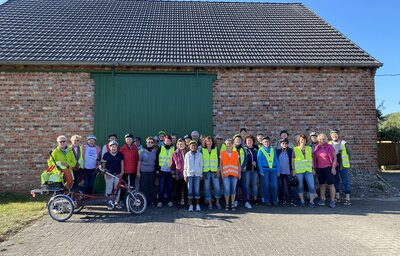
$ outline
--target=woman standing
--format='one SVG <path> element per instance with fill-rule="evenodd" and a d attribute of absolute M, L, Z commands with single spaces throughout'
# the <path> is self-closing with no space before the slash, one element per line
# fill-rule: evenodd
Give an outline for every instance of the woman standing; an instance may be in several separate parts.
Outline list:
<path fill-rule="evenodd" d="M 277 206 L 278 202 L 278 178 L 280 171 L 280 167 L 278 161 L 276 152 L 274 148 L 270 144 L 270 138 L 267 136 L 262 139 L 263 146 L 259 149 L 257 159 L 258 161 L 259 171 L 262 178 L 262 188 L 263 192 L 264 202 L 267 206 Z M 270 196 L 270 190 L 271 189 L 272 193 Z"/>
<path fill-rule="evenodd" d="M 82 147 L 80 143 L 81 139 L 81 136 L 77 135 L 73 135 L 71 138 L 71 143 L 70 147 L 72 151 L 74 154 L 75 159 L 77 163 L 73 169 L 74 181 L 72 188 L 72 190 L 77 191 L 78 191 L 79 187 L 78 186 L 81 181 L 83 177 L 84 160 Z"/>
<path fill-rule="evenodd" d="M 122 177 L 123 180 L 127 183 L 130 188 L 135 189 L 135 182 L 137 170 L 138 160 L 139 162 L 139 156 L 137 147 L 133 144 L 133 135 L 131 134 L 126 134 L 125 136 L 125 140 L 126 144 L 123 145 L 120 150 L 124 157 L 124 173 Z"/>
<path fill-rule="evenodd" d="M 251 189 L 254 202 L 257 204 L 258 186 L 258 174 L 259 176 L 257 161 L 257 156 L 258 150 L 257 146 L 254 145 L 255 141 L 255 138 L 251 135 L 247 135 L 245 138 L 245 147 L 247 157 L 247 161 L 245 169 L 246 169 L 246 187 L 249 195 L 250 193 L 250 183 L 252 189 Z M 246 203 L 245 204 L 245 208 L 250 209 L 252 208 L 251 204 L 249 202 L 250 195 L 248 198 L 244 199 Z"/>
<path fill-rule="evenodd" d="M 171 169 L 176 180 L 177 198 L 176 204 L 178 208 L 183 207 L 184 207 L 187 202 L 188 192 L 187 186 L 185 186 L 184 173 L 184 158 L 186 153 L 187 153 L 185 141 L 181 138 L 177 140 L 177 148 L 173 153 L 171 161 Z M 184 195 L 182 198 L 182 191 L 184 191 L 183 195 Z"/>
<path fill-rule="evenodd" d="M 96 138 L 94 135 L 88 135 L 87 138 L 87 142 L 86 144 L 82 146 L 83 157 L 84 161 L 84 184 L 83 188 L 85 194 L 90 194 L 90 196 L 93 192 L 94 183 L 96 176 L 97 172 L 96 169 L 100 162 L 101 156 L 100 158 L 101 151 L 100 147 L 96 145 L 95 146 Z"/>
<path fill-rule="evenodd" d="M 214 194 L 216 202 L 216 206 L 218 209 L 222 208 L 220 204 L 219 200 L 221 196 L 220 183 L 220 174 L 218 171 L 218 155 L 216 146 L 211 136 L 208 136 L 204 138 L 202 147 L 203 167 L 204 186 L 205 200 L 208 204 L 208 208 L 212 210 L 211 181 L 214 188 Z"/>
<path fill-rule="evenodd" d="M 140 191 L 145 194 L 148 201 L 152 205 L 154 205 L 155 199 L 155 176 L 156 170 L 155 168 L 157 151 L 154 147 L 154 141 L 153 137 L 148 137 L 146 140 L 146 146 L 143 150 L 139 157 L 138 169 L 137 170 L 137 175 L 140 179 Z"/>
<path fill-rule="evenodd" d="M 199 205 L 200 197 L 200 180 L 202 179 L 203 163 L 202 154 L 197 151 L 197 141 L 192 140 L 189 144 L 190 151 L 185 155 L 184 162 L 184 178 L 187 183 L 188 191 L 188 199 L 189 207 L 188 211 L 193 213 L 193 198 L 197 199 L 196 200 L 196 211 L 201 211 L 200 204 Z"/>
<path fill-rule="evenodd" d="M 298 190 L 298 194 L 301 200 L 300 204 L 303 208 L 305 206 L 304 193 L 303 195 L 304 178 L 309 188 L 310 198 L 310 207 L 314 209 L 315 205 L 314 200 L 316 196 L 315 190 L 314 181 L 315 170 L 313 166 L 312 149 L 310 146 L 306 146 L 307 142 L 307 137 L 304 133 L 298 136 L 297 143 L 299 145 L 294 148 L 292 163 L 294 170 L 291 174 L 292 176 L 296 175 L 299 181 Z"/>
<path fill-rule="evenodd" d="M 318 205 L 322 206 L 325 205 L 326 197 L 326 186 L 329 185 L 330 195 L 330 202 L 329 207 L 334 209 L 335 205 L 335 194 L 334 179 L 334 175 L 336 175 L 336 169 L 337 161 L 334 147 L 327 143 L 327 137 L 324 133 L 318 134 L 318 140 L 319 144 L 315 147 L 314 152 L 314 164 L 318 176 L 318 180 L 320 185 L 320 199 Z"/>
<path fill-rule="evenodd" d="M 240 164 L 239 153 L 235 151 L 232 151 L 233 142 L 232 139 L 225 140 L 226 150 L 220 153 L 220 171 L 222 172 L 222 176 L 224 188 L 224 192 L 226 205 L 225 210 L 229 210 L 230 205 L 233 212 L 236 210 L 236 206 L 234 205 L 236 193 L 237 180 L 241 178 L 241 168 Z"/>

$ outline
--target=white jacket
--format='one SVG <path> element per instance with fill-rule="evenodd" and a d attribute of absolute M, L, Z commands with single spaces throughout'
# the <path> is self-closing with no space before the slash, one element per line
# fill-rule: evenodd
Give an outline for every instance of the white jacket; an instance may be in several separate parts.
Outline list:
<path fill-rule="evenodd" d="M 184 177 L 197 176 L 198 176 L 202 177 L 203 171 L 203 161 L 202 154 L 198 151 L 194 154 L 190 151 L 185 154 L 184 163 Z"/>

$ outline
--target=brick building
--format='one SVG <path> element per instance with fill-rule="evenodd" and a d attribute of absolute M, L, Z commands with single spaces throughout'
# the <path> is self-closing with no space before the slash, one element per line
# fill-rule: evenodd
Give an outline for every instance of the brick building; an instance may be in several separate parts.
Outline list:
<path fill-rule="evenodd" d="M 195 129 L 207 134 L 221 133 L 226 137 L 238 132 L 239 127 L 245 127 L 252 133 L 261 131 L 276 139 L 280 130 L 286 128 L 292 134 L 307 133 L 311 131 L 325 132 L 332 128 L 339 128 L 343 136 L 351 145 L 354 153 L 353 166 L 367 170 L 375 170 L 377 165 L 376 123 L 374 87 L 374 73 L 382 64 L 366 53 L 302 4 L 193 2 L 109 0 L 11 0 L 0 6 L 0 124 L 0 191 L 25 190 L 39 185 L 40 171 L 44 169 L 49 150 L 56 145 L 55 138 L 61 134 L 67 135 L 96 133 L 99 144 L 105 143 L 107 132 L 115 131 L 121 136 L 128 131 L 145 138 L 161 129 L 182 134 Z"/>

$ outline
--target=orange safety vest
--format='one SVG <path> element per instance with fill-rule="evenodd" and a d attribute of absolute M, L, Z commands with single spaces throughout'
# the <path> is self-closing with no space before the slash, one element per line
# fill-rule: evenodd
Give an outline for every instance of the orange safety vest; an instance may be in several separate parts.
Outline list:
<path fill-rule="evenodd" d="M 225 151 L 223 151 L 219 154 L 221 155 L 222 173 L 224 177 L 231 176 L 238 177 L 239 175 L 239 156 L 238 152 L 234 151 L 231 152 L 231 156 L 229 157 L 227 152 Z"/>

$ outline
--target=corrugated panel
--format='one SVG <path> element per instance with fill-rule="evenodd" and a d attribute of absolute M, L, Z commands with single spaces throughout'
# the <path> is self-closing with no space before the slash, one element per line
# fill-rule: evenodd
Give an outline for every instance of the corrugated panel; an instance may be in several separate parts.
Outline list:
<path fill-rule="evenodd" d="M 105 143 L 109 133 L 114 132 L 118 134 L 119 142 L 123 144 L 123 135 L 129 132 L 143 139 L 148 136 L 153 136 L 162 129 L 168 133 L 177 132 L 179 137 L 194 130 L 212 136 L 212 82 L 216 79 L 216 75 L 163 73 L 149 74 L 140 73 L 136 74 L 107 74 L 95 73 L 91 75 L 95 82 L 95 133 L 101 143 Z"/>

